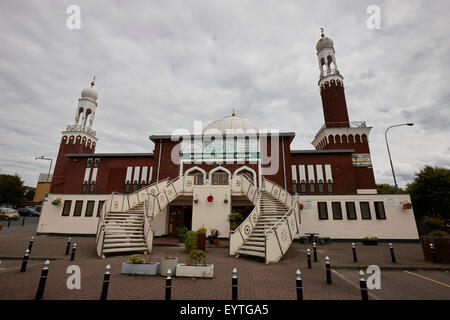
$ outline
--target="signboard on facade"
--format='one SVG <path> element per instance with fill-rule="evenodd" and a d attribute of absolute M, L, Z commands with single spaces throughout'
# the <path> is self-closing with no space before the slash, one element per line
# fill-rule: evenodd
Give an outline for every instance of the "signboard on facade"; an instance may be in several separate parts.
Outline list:
<path fill-rule="evenodd" d="M 313 207 L 313 202 L 311 201 L 301 201 L 301 204 L 303 204 L 303 209 L 312 209 Z"/>
<path fill-rule="evenodd" d="M 385 208 L 386 207 L 396 207 L 398 206 L 398 202 L 397 199 L 391 198 L 387 198 L 383 200 Z"/>
<path fill-rule="evenodd" d="M 352 154 L 352 159 L 354 168 L 355 167 L 370 167 L 372 166 L 370 154 L 368 153 L 364 153 L 366 154 Z"/>

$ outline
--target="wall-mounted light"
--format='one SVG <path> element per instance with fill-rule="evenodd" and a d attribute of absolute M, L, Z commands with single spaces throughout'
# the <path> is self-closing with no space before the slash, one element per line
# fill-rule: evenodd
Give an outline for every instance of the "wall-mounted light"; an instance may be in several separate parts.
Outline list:
<path fill-rule="evenodd" d="M 209 202 L 213 202 L 213 197 L 211 193 L 207 198 L 208 203 Z"/>
<path fill-rule="evenodd" d="M 228 203 L 228 199 L 227 194 L 225 194 L 224 203 Z"/>
<path fill-rule="evenodd" d="M 194 197 L 194 202 L 197 203 L 198 203 L 199 199 L 198 200 L 198 196 L 196 193 Z"/>

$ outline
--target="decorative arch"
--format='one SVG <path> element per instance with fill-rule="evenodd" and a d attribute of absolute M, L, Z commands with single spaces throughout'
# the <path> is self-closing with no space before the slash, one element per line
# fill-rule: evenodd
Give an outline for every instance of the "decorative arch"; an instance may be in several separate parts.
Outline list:
<path fill-rule="evenodd" d="M 230 179 L 231 173 L 229 170 L 224 167 L 220 166 L 217 167 L 213 169 L 209 172 L 209 179 L 211 182 L 211 184 L 228 184 Z M 222 171 L 226 173 L 227 173 L 227 181 L 221 180 L 220 182 L 216 183 L 214 183 L 213 177 L 214 176 L 212 175 L 218 171 Z M 223 177 L 222 178 L 223 180 Z"/>
<path fill-rule="evenodd" d="M 255 170 L 247 166 L 242 166 L 234 171 L 234 175 L 236 175 L 245 170 L 250 172 L 253 176 L 252 180 L 255 186 L 257 185 L 256 179 L 257 175 Z"/>
<path fill-rule="evenodd" d="M 349 134 L 348 138 L 348 142 L 350 143 L 354 143 L 354 138 L 352 134 Z"/>
<path fill-rule="evenodd" d="M 358 134 L 356 134 L 355 137 L 355 143 L 361 143 L 360 135 Z"/>
<path fill-rule="evenodd" d="M 189 168 L 189 169 L 185 171 L 185 175 L 190 175 L 188 174 L 193 173 L 196 171 L 200 172 L 202 174 L 202 178 L 200 178 L 196 175 L 195 174 L 195 179 L 194 183 L 198 185 L 203 185 L 206 177 L 206 171 L 203 169 L 197 166 L 193 166 L 195 167 Z"/>
<path fill-rule="evenodd" d="M 337 143 L 341 143 L 341 139 L 340 135 L 336 135 L 335 138 L 335 142 Z"/>
<path fill-rule="evenodd" d="M 329 143 L 334 143 L 334 139 L 333 135 L 329 135 L 328 137 Z"/>
<path fill-rule="evenodd" d="M 367 141 L 367 135 L 365 134 L 364 133 L 361 137 L 361 141 L 362 143 L 366 143 Z"/>
<path fill-rule="evenodd" d="M 342 143 L 346 143 L 347 145 L 348 142 L 347 135 L 344 134 L 342 137 Z"/>

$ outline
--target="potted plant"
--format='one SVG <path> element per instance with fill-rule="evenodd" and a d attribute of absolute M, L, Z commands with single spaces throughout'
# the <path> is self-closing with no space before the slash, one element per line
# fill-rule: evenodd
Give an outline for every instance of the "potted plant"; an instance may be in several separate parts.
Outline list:
<path fill-rule="evenodd" d="M 150 257 L 146 259 L 141 255 L 135 254 L 130 256 L 128 262 L 122 263 L 121 272 L 122 274 L 145 275 L 154 275 L 159 274 L 160 262 L 152 262 Z"/>
<path fill-rule="evenodd" d="M 377 245 L 378 241 L 378 238 L 374 236 L 372 237 L 366 236 L 366 237 L 362 239 L 363 246 L 364 245 Z"/>
<path fill-rule="evenodd" d="M 61 199 L 59 198 L 55 199 L 50 203 L 54 206 L 59 206 L 61 203 Z"/>
<path fill-rule="evenodd" d="M 406 202 L 402 204 L 402 206 L 403 210 L 412 209 L 412 204 L 410 202 Z"/>
<path fill-rule="evenodd" d="M 160 273 L 163 277 L 167 275 L 167 271 L 170 269 L 172 274 L 175 274 L 176 269 L 178 262 L 178 258 L 170 251 L 166 251 L 164 256 L 161 258 L 160 269 Z"/>
<path fill-rule="evenodd" d="M 187 260 L 187 264 L 181 263 L 177 265 L 176 274 L 177 277 L 184 277 L 207 278 L 212 278 L 214 271 L 214 265 L 206 263 L 206 255 L 204 251 L 195 249 L 191 251 Z"/>
<path fill-rule="evenodd" d="M 185 252 L 189 254 L 191 251 L 197 249 L 198 247 L 197 233 L 194 231 L 187 231 L 184 238 L 185 248 Z"/>
<path fill-rule="evenodd" d="M 433 244 L 436 262 L 441 263 L 450 263 L 450 234 L 445 231 L 445 225 L 442 221 L 439 215 L 433 216 L 425 216 L 423 221 L 426 226 L 432 231 L 426 235 L 420 237 L 425 260 L 433 261 L 433 256 L 431 251 L 430 244 Z"/>
<path fill-rule="evenodd" d="M 241 224 L 243 220 L 243 216 L 242 213 L 236 212 L 229 214 L 228 219 L 230 223 L 230 230 L 234 230 Z"/>
<path fill-rule="evenodd" d="M 188 230 L 189 229 L 185 226 L 181 226 L 183 227 L 178 227 L 177 230 L 178 239 L 179 243 L 183 243 L 184 242 L 184 238 L 185 234 Z"/>
<path fill-rule="evenodd" d="M 206 228 L 202 227 L 197 230 L 197 237 L 198 245 L 198 249 L 203 250 L 205 250 L 206 242 Z"/>
<path fill-rule="evenodd" d="M 211 228 L 210 231 L 209 242 L 211 244 L 218 245 L 218 239 L 219 231 L 217 229 L 213 228 Z"/>
<path fill-rule="evenodd" d="M 304 204 L 302 203 L 299 204 L 299 208 L 300 210 L 304 209 Z"/>

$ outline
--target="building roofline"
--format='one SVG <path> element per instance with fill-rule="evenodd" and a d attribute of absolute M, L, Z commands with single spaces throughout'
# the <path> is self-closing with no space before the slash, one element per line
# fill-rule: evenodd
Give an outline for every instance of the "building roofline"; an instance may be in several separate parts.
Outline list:
<path fill-rule="evenodd" d="M 78 158 L 76 157 L 85 158 L 91 158 L 112 157 L 153 157 L 155 153 L 101 153 L 87 154 L 83 154 L 79 153 L 81 154 L 65 154 L 66 157 L 73 158 Z"/>
<path fill-rule="evenodd" d="M 291 150 L 291 154 L 313 154 L 311 153 L 320 154 L 341 153 L 353 153 L 356 151 L 353 149 L 336 149 L 332 150 Z"/>
<path fill-rule="evenodd" d="M 268 132 L 266 133 L 263 132 L 259 133 L 233 133 L 229 135 L 234 136 L 242 136 L 246 137 L 259 136 L 266 136 L 277 135 L 280 137 L 289 137 L 293 139 L 295 136 L 295 132 L 282 132 L 276 133 Z M 217 136 L 221 134 L 195 134 L 185 135 L 179 134 L 181 135 L 150 135 L 148 138 L 154 142 L 157 140 L 171 140 L 173 136 L 174 137 L 180 137 L 189 136 L 192 138 L 202 138 L 205 136 L 209 137 L 210 136 Z M 226 133 L 221 135 L 226 136 Z M 175 140 L 173 141 L 177 141 L 179 140 Z"/>

